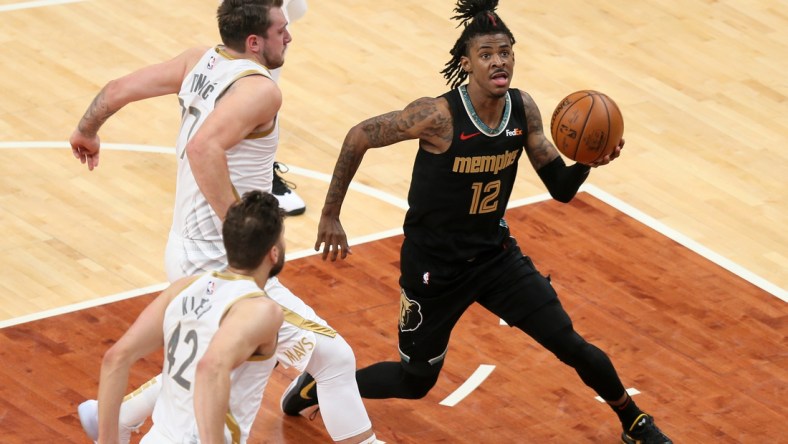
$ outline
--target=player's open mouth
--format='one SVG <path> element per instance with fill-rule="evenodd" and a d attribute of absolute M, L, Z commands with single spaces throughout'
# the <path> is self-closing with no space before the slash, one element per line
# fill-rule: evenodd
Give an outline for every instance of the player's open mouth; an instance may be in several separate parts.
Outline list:
<path fill-rule="evenodd" d="M 493 83 L 497 86 L 506 86 L 506 85 L 508 81 L 508 73 L 507 73 L 503 71 L 500 71 L 495 73 L 491 76 Z"/>

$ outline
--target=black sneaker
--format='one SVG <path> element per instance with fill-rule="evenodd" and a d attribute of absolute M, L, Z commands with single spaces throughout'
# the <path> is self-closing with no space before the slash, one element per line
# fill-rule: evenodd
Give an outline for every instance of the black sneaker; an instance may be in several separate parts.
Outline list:
<path fill-rule="evenodd" d="M 287 388 L 282 396 L 280 403 L 282 411 L 287 415 L 292 416 L 298 416 L 300 412 L 307 408 L 318 404 L 316 388 L 315 387 L 316 381 L 308 373 L 304 372 L 298 378 L 294 379 Z"/>
<path fill-rule="evenodd" d="M 643 413 L 637 417 L 629 429 L 623 432 L 621 438 L 623 444 L 672 444 L 672 440 L 665 435 L 655 424 L 653 418 L 649 415 Z"/>
<path fill-rule="evenodd" d="M 272 194 L 277 198 L 280 206 L 288 216 L 302 215 L 305 211 L 305 201 L 293 191 L 297 185 L 283 179 L 280 174 L 288 171 L 287 166 L 278 162 L 273 162 L 274 172 L 272 187 Z"/>

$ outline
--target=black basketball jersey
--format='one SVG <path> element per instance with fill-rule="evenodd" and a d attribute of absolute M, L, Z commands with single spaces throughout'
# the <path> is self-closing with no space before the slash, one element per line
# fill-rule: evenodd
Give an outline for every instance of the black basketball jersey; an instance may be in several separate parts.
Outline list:
<path fill-rule="evenodd" d="M 422 252 L 448 262 L 471 260 L 500 247 L 505 232 L 502 226 L 504 213 L 513 188 L 518 164 L 527 136 L 526 119 L 521 94 L 516 88 L 507 92 L 506 104 L 500 125 L 496 128 L 489 128 L 477 117 L 464 85 L 442 95 L 448 101 L 453 120 L 453 138 L 449 149 L 441 154 L 433 154 L 421 149 L 417 152 L 408 198 L 409 207 L 404 224 L 404 231 L 407 241 L 414 243 Z"/>

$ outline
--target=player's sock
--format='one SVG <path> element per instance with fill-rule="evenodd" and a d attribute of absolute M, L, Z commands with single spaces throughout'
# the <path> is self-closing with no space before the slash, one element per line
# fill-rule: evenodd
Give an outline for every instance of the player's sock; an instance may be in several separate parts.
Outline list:
<path fill-rule="evenodd" d="M 619 405 L 615 405 L 608 403 L 619 418 L 622 424 L 625 428 L 630 426 L 634 422 L 637 417 L 643 413 L 637 406 L 628 393 L 627 392 L 625 401 Z"/>

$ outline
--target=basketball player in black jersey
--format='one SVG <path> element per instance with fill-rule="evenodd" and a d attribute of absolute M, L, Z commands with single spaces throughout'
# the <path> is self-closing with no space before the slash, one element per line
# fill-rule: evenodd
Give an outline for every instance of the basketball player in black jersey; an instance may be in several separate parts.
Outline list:
<path fill-rule="evenodd" d="M 445 357 L 452 328 L 470 305 L 476 302 L 535 339 L 578 373 L 582 381 L 608 402 L 619 417 L 624 429 L 621 440 L 626 443 L 671 443 L 670 439 L 657 428 L 651 416 L 642 412 L 626 392 L 608 355 L 576 333 L 549 280 L 539 273 L 511 236 L 503 217 L 515 180 L 519 161 L 523 151 L 554 199 L 567 203 L 572 199 L 592 168 L 606 164 L 620 155 L 623 139 L 612 154 L 591 165 L 575 164 L 568 167 L 544 133 L 540 113 L 530 94 L 510 87 L 515 60 L 513 49 L 515 38 L 495 11 L 498 0 L 459 0 L 454 18 L 460 20 L 465 29 L 451 51 L 452 57 L 443 72 L 453 89 L 437 98 L 421 98 L 400 110 L 366 120 L 352 128 L 344 141 L 322 212 L 315 249 L 324 243 L 323 258 L 345 258 L 349 252 L 346 235 L 339 219 L 340 208 L 351 181 L 367 149 L 386 146 L 410 139 L 418 139 L 420 148 L 415 161 L 404 227 L 405 238 L 401 251 L 401 304 L 399 330 L 400 362 L 380 362 L 356 372 L 361 396 L 368 398 L 423 398 L 436 382 Z M 284 413 L 294 414 L 316 401 L 301 397 L 311 380 L 307 374 L 284 396 Z"/>

